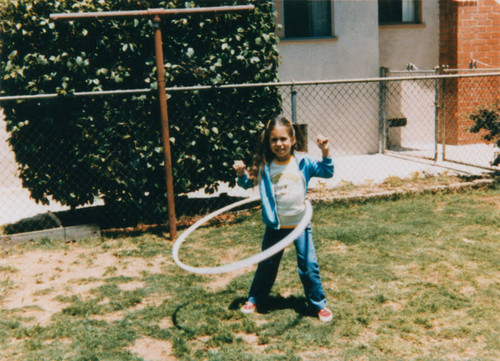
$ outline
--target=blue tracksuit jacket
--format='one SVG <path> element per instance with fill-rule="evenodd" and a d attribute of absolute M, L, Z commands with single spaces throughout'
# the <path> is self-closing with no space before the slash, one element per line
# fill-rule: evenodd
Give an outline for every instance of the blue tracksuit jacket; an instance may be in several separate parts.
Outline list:
<path fill-rule="evenodd" d="M 280 225 L 278 219 L 270 174 L 270 167 L 267 163 L 260 172 L 258 181 L 260 194 L 262 205 L 262 218 L 265 225 L 273 229 L 279 229 Z M 305 154 L 296 152 L 295 151 L 294 156 L 298 163 L 299 169 L 304 178 L 307 194 L 308 185 L 309 181 L 312 177 L 331 178 L 334 172 L 333 160 L 329 157 L 318 161 Z M 246 189 L 253 187 L 255 185 L 254 180 L 249 178 L 246 173 L 238 178 L 238 185 Z"/>

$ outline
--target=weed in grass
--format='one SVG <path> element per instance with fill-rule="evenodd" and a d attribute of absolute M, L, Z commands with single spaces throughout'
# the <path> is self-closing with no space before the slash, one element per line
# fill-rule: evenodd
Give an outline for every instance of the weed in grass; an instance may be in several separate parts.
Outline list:
<path fill-rule="evenodd" d="M 102 275 L 106 276 L 111 275 L 117 274 L 116 273 L 118 270 L 119 269 L 115 266 L 108 266 L 110 267 L 106 267 L 106 270 L 104 274 Z"/>
<path fill-rule="evenodd" d="M 422 326 L 427 329 L 431 329 L 432 327 L 432 325 L 430 321 L 426 318 L 417 317 L 416 319 L 415 317 L 414 323 L 417 325 Z"/>
<path fill-rule="evenodd" d="M 349 181 L 343 180 L 342 180 L 338 186 L 336 188 L 337 191 L 342 192 L 352 191 L 352 190 L 356 189 L 356 185 L 353 185 L 355 184 Z"/>
<path fill-rule="evenodd" d="M 33 296 L 39 296 L 48 295 L 54 292 L 54 288 L 45 288 L 47 289 L 43 289 L 33 292 Z"/>
<path fill-rule="evenodd" d="M 391 177 L 387 177 L 384 181 L 383 184 L 388 186 L 391 187 L 400 187 L 407 181 L 399 177 L 393 176 L 389 176 Z"/>
<path fill-rule="evenodd" d="M 80 317 L 86 317 L 97 314 L 101 313 L 102 306 L 98 302 L 98 301 L 94 299 L 86 301 L 82 301 L 78 299 L 72 303 L 72 305 L 65 307 L 62 311 L 63 314 L 71 316 Z"/>
<path fill-rule="evenodd" d="M 375 297 L 375 301 L 380 304 L 383 304 L 388 301 L 387 297 L 385 295 L 381 294 L 377 294 Z"/>
<path fill-rule="evenodd" d="M 51 239 L 46 237 L 44 237 L 37 241 L 31 241 L 26 244 L 26 250 L 35 249 L 51 250 L 58 249 L 68 249 L 68 245 L 62 240 L 55 239 Z"/>

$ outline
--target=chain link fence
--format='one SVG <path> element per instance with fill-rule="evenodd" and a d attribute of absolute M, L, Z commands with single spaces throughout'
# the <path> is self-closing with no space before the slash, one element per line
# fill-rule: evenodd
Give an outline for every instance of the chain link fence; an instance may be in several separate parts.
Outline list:
<path fill-rule="evenodd" d="M 330 139 L 337 175 L 326 185 L 333 188 L 343 181 L 358 182 L 379 180 L 391 175 L 401 176 L 405 167 L 402 162 L 382 162 L 390 155 L 400 155 L 410 159 L 426 158 L 435 162 L 447 161 L 465 164 L 489 171 L 500 169 L 491 165 L 499 150 L 495 145 L 485 143 L 481 136 L 467 131 L 472 124 L 467 115 L 479 106 L 486 106 L 500 99 L 500 73 L 480 74 L 437 69 L 430 71 L 381 72 L 381 78 L 311 82 L 296 82 L 244 86 L 276 86 L 282 96 L 282 113 L 301 126 L 306 134 L 308 153 L 319 158 L 321 153 L 316 145 L 316 137 L 319 132 Z M 20 180 L 16 158 L 7 141 L 10 136 L 2 119 L 0 133 L 0 222 L 4 234 L 34 230 L 33 222 L 46 228 L 73 225 L 83 222 L 97 223 L 103 228 L 135 226 L 143 220 L 133 207 L 111 207 L 101 199 L 89 200 L 89 206 L 71 210 L 52 201 L 49 205 L 36 204 Z M 37 132 L 31 133 L 30 138 L 13 139 L 38 149 L 41 165 L 46 158 L 57 157 L 67 166 L 60 169 L 47 169 L 47 177 L 58 176 L 77 187 L 88 188 L 107 180 L 99 170 L 82 172 L 77 168 L 78 162 L 71 153 L 71 140 L 80 134 L 72 129 L 53 128 L 54 134 L 60 133 L 55 143 L 37 138 Z M 209 196 L 202 190 L 177 197 L 176 212 L 181 221 L 184 215 L 202 214 L 208 210 L 218 208 L 250 193 L 239 188 L 221 184 L 218 193 Z M 123 178 L 141 176 L 136 172 L 149 169 L 147 157 L 138 161 L 137 168 L 123 167 L 130 163 L 128 149 L 134 149 L 134 139 L 121 139 L 122 144 L 115 149 L 109 149 L 108 153 L 119 152 L 117 159 L 123 159 L 124 163 L 107 164 L 116 172 L 123 172 Z M 167 88 L 168 93 L 189 98 L 192 91 L 214 91 L 211 87 Z M 143 133 L 150 141 L 160 137 L 157 119 L 151 121 L 154 126 L 144 126 Z M 106 143 L 106 137 L 120 140 L 119 127 L 115 133 L 103 134 L 100 141 Z M 157 147 L 151 150 L 150 157 L 162 157 L 162 150 Z M 110 154 L 93 154 L 93 146 L 89 144 L 89 155 L 105 158 Z M 171 119 L 171 124 L 182 126 L 182 121 Z M 85 124 L 89 127 L 105 127 L 98 124 Z M 117 192 L 117 198 L 124 198 L 124 193 Z M 16 101 L 5 97 L 1 101 Z M 127 191 L 141 192 L 141 188 Z M 161 224 L 161 218 L 152 221 Z M 91 98 L 91 94 L 80 94 Z M 54 111 L 68 111 L 55 108 Z"/>
<path fill-rule="evenodd" d="M 499 104 L 500 100 L 500 76 L 492 74 L 500 69 L 494 69 L 489 71 L 493 76 L 476 76 L 479 70 L 469 69 L 462 70 L 458 69 L 443 69 L 444 73 L 450 76 L 450 78 L 444 78 L 441 85 L 442 99 L 440 106 L 442 110 L 439 124 L 441 151 L 442 159 L 458 163 L 469 164 L 488 169 L 498 170 L 498 167 L 491 167 L 493 161 L 499 153 L 495 141 L 487 143 L 481 138 L 484 133 L 474 134 L 469 131 L 474 122 L 467 117 L 479 107 L 488 107 L 494 103 Z"/>
<path fill-rule="evenodd" d="M 403 80 L 388 81 L 382 85 L 382 96 L 381 109 L 387 131 L 387 143 L 384 148 L 387 153 L 393 151 L 410 156 L 459 163 L 491 170 L 495 169 L 492 165 L 498 151 L 494 143 L 487 144 L 482 137 L 482 133 L 476 134 L 469 131 L 474 122 L 468 116 L 479 107 L 487 107 L 500 99 L 500 91 L 498 69 L 487 71 L 483 70 L 439 68 L 433 71 L 388 71 L 385 75 Z M 421 79 L 426 76 L 430 79 Z"/>

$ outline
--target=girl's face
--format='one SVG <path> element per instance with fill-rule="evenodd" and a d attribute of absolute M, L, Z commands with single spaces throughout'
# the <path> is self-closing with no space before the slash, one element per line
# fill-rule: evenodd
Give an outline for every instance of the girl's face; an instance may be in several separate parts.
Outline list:
<path fill-rule="evenodd" d="M 289 160 L 291 156 L 292 152 L 292 148 L 295 143 L 295 137 L 290 136 L 288 128 L 284 126 L 280 125 L 276 125 L 273 130 L 271 130 L 269 137 L 269 143 L 272 153 L 276 156 L 277 161 L 281 162 L 285 162 Z"/>

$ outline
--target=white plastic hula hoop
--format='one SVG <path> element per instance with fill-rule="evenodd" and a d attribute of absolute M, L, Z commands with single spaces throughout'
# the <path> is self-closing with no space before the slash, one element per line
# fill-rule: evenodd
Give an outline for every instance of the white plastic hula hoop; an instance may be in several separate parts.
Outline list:
<path fill-rule="evenodd" d="M 260 196 L 242 200 L 222 208 L 204 217 L 195 223 L 186 230 L 182 234 L 174 243 L 172 251 L 173 258 L 176 264 L 181 268 L 192 273 L 205 274 L 214 274 L 234 271 L 254 264 L 262 261 L 274 255 L 285 248 L 295 240 L 305 229 L 309 223 L 312 217 L 312 206 L 308 200 L 305 201 L 306 210 L 302 219 L 292 232 L 290 233 L 280 241 L 271 247 L 259 253 L 239 261 L 221 266 L 211 267 L 196 267 L 187 265 L 181 262 L 178 257 L 179 250 L 182 244 L 192 232 L 211 219 L 234 208 L 260 200 Z"/>

